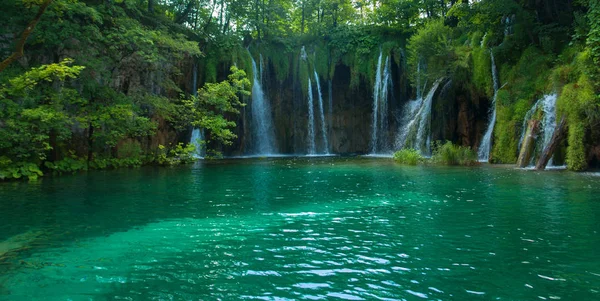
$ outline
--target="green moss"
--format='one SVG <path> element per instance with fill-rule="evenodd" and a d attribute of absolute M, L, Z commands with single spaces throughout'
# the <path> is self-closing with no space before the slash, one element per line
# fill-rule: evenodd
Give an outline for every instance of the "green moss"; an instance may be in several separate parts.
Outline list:
<path fill-rule="evenodd" d="M 568 142 L 566 162 L 569 169 L 577 171 L 583 170 L 587 168 L 585 144 L 585 134 L 588 129 L 593 130 L 591 126 L 597 118 L 597 112 L 600 102 L 594 90 L 593 83 L 587 75 L 582 74 L 576 83 L 567 84 L 563 87 L 562 92 L 558 100 L 558 110 L 560 115 L 566 114 L 569 127 L 568 136 Z"/>
<path fill-rule="evenodd" d="M 472 52 L 472 62 L 473 82 L 476 88 L 481 91 L 485 92 L 485 94 L 491 97 L 493 94 L 493 79 L 491 69 L 491 62 L 490 53 L 488 49 L 481 48 L 479 47 L 475 47 Z"/>
<path fill-rule="evenodd" d="M 546 55 L 537 48 L 532 46 L 526 49 L 521 56 L 517 64 L 511 68 L 502 67 L 501 72 L 501 81 L 509 84 L 508 88 L 512 93 L 514 99 L 535 99 L 544 94 L 545 92 L 554 90 L 554 87 L 548 84 L 551 71 L 550 67 L 552 60 L 552 56 Z"/>
<path fill-rule="evenodd" d="M 249 52 L 244 48 L 240 45 L 237 45 L 232 53 L 232 58 L 234 65 L 236 64 L 238 68 L 244 70 L 247 76 L 247 78 L 252 79 L 253 77 L 252 58 Z"/>
<path fill-rule="evenodd" d="M 299 55 L 297 59 L 298 65 L 298 78 L 300 82 L 301 86 L 301 90 L 304 96 L 307 96 L 308 86 L 308 80 L 311 73 L 310 74 L 309 67 L 309 62 L 305 60 L 303 60 Z"/>
<path fill-rule="evenodd" d="M 271 43 L 263 47 L 263 53 L 264 59 L 269 61 L 273 68 L 275 75 L 275 79 L 280 83 L 282 83 L 289 77 L 292 70 L 291 57 L 293 56 L 293 52 L 289 51 L 288 47 L 283 44 L 279 44 Z"/>
<path fill-rule="evenodd" d="M 330 59 L 329 54 L 329 49 L 325 43 L 319 43 L 314 47 L 315 49 L 313 61 L 315 69 L 320 76 L 324 78 L 329 78 L 330 72 L 329 63 Z"/>
<path fill-rule="evenodd" d="M 584 139 L 585 137 L 585 129 L 584 125 L 580 122 L 576 122 L 569 125 L 568 138 L 568 144 L 566 161 L 568 169 L 575 171 L 584 171 L 587 167 L 587 163 L 585 153 Z"/>
<path fill-rule="evenodd" d="M 498 105 L 497 110 L 497 118 L 494 130 L 494 141 L 492 153 L 492 157 L 495 163 L 514 163 L 517 161 L 518 135 L 518 129 L 521 123 L 514 118 L 514 112 L 512 107 L 506 106 Z"/>
<path fill-rule="evenodd" d="M 515 163 L 518 155 L 518 145 L 520 137 L 521 128 L 523 119 L 535 100 L 522 99 L 513 104 L 510 93 L 505 89 L 498 91 L 497 100 L 497 118 L 494 133 L 494 143 L 492 151 L 492 156 L 495 163 Z"/>
<path fill-rule="evenodd" d="M 476 47 L 480 47 L 482 39 L 484 35 L 479 31 L 476 31 L 472 33 L 470 39 L 470 43 L 471 47 L 475 48 Z"/>

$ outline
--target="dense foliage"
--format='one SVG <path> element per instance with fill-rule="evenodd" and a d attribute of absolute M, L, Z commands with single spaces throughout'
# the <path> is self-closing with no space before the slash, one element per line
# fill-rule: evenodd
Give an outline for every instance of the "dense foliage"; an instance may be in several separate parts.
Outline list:
<path fill-rule="evenodd" d="M 393 157 L 396 162 L 400 164 L 409 165 L 416 165 L 425 161 L 423 157 L 418 150 L 412 149 L 402 149 L 394 153 Z"/>
<path fill-rule="evenodd" d="M 432 156 L 431 161 L 436 164 L 443 165 L 448 165 L 453 166 L 457 165 L 462 166 L 472 166 L 478 164 L 477 157 L 477 153 L 470 148 L 466 146 L 459 146 L 449 142 L 444 143 L 438 142 L 434 147 Z"/>
<path fill-rule="evenodd" d="M 350 88 L 358 89 L 362 82 L 372 86 L 379 52 L 388 53 L 397 65 L 408 71 L 414 94 L 443 77 L 472 95 L 471 100 L 477 108 L 494 95 L 490 58 L 495 55 L 501 87 L 497 100 L 498 116 L 493 139 L 492 161 L 499 163 L 515 163 L 518 153 L 518 139 L 526 112 L 543 94 L 559 93 L 559 113 L 568 119 L 568 137 L 562 146 L 566 164 L 573 170 L 582 170 L 588 167 L 593 148 L 600 144 L 599 82 L 600 50 L 600 4 L 594 0 L 519 0 L 388 0 L 282 0 L 260 1 L 232 0 L 27 0 L 11 1 L 0 1 L 3 14 L 0 24 L 0 57 L 5 60 L 0 71 L 0 178 L 38 177 L 43 171 L 68 172 L 86 169 L 186 162 L 194 150 L 179 142 L 186 141 L 192 126 L 207 130 L 206 142 L 214 151 L 236 139 L 234 116 L 238 114 L 251 85 L 245 76 L 252 77 L 251 56 L 264 55 L 276 77 L 271 79 L 281 83 L 293 76 L 306 91 L 308 75 L 315 71 L 324 78 L 332 79 L 338 64 L 350 67 Z M 438 152 L 452 154 L 454 150 L 443 144 Z M 470 156 L 464 149 L 456 149 L 461 155 Z M 302 59 L 302 45 L 308 54 Z"/>

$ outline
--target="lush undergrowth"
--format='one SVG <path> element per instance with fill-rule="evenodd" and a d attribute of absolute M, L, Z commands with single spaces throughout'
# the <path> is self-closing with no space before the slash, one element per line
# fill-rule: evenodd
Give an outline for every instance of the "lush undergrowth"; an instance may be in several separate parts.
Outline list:
<path fill-rule="evenodd" d="M 432 156 L 431 160 L 433 164 L 456 166 L 472 166 L 478 164 L 477 157 L 477 153 L 469 147 L 465 146 L 460 146 L 456 145 L 451 142 L 444 143 L 437 143 L 434 147 Z"/>
<path fill-rule="evenodd" d="M 421 155 L 419 151 L 414 149 L 403 149 L 394 153 L 393 157 L 396 162 L 400 164 L 409 165 L 417 165 L 424 162 L 425 158 Z"/>
<path fill-rule="evenodd" d="M 469 147 L 456 145 L 449 141 L 445 143 L 438 142 L 434 144 L 431 158 L 426 158 L 422 156 L 418 150 L 412 149 L 403 149 L 396 152 L 393 157 L 397 163 L 407 165 L 430 164 L 438 165 L 459 166 L 473 166 L 478 164 L 477 157 L 477 153 Z"/>

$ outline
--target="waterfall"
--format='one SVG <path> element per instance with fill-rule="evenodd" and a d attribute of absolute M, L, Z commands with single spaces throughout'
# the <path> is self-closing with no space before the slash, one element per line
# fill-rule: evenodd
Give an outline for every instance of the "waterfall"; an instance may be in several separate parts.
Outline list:
<path fill-rule="evenodd" d="M 543 98 L 542 105 L 544 116 L 542 120 L 543 134 L 543 150 L 548 146 L 553 135 L 557 125 L 556 116 L 556 110 L 557 94 L 551 94 L 547 95 Z"/>
<path fill-rule="evenodd" d="M 535 114 L 542 100 L 543 99 L 539 99 L 526 114 L 523 121 L 521 134 L 518 147 L 518 151 L 520 151 L 522 144 L 524 140 L 528 125 L 528 121 L 532 119 L 533 115 Z"/>
<path fill-rule="evenodd" d="M 492 64 L 491 68 L 493 79 L 494 97 L 493 95 L 492 108 L 491 112 L 490 121 L 488 127 L 480 144 L 478 151 L 478 157 L 480 162 L 488 162 L 490 155 L 492 143 L 491 144 L 492 136 L 496 120 L 496 103 L 499 86 L 498 78 L 494 56 L 492 51 L 490 49 L 491 61 Z"/>
<path fill-rule="evenodd" d="M 273 124 L 271 115 L 271 111 L 269 103 L 262 88 L 261 76 L 263 70 L 258 70 L 256 62 L 252 56 L 250 55 L 252 59 L 253 79 L 251 111 L 252 117 L 252 128 L 254 147 L 253 151 L 255 155 L 270 155 L 274 154 L 276 150 Z"/>
<path fill-rule="evenodd" d="M 312 155 L 316 154 L 315 129 L 314 114 L 313 98 L 312 89 L 312 85 L 310 77 L 308 79 L 308 155 Z"/>
<path fill-rule="evenodd" d="M 205 151 L 203 146 L 202 143 L 204 140 L 204 135 L 203 130 L 202 130 L 198 128 L 194 128 L 192 132 L 191 141 L 191 143 L 195 146 L 195 150 L 194 157 L 199 158 L 204 158 L 205 154 Z"/>
<path fill-rule="evenodd" d="M 204 140 L 204 131 L 199 128 L 193 128 L 191 137 L 190 142 L 195 148 L 195 152 L 194 157 L 199 158 L 204 158 L 205 154 L 205 149 L 202 143 Z M 195 62 L 193 66 L 192 83 L 192 95 L 197 97 L 197 65 Z"/>
<path fill-rule="evenodd" d="M 557 125 L 556 114 L 556 103 L 558 98 L 557 94 L 551 94 L 544 97 L 542 105 L 544 116 L 542 120 L 543 134 L 543 144 L 542 151 L 548 146 L 550 142 L 555 130 Z M 549 163 L 548 161 L 548 166 L 553 166 L 553 160 L 551 156 Z"/>
<path fill-rule="evenodd" d="M 540 130 L 543 135 L 543 139 L 537 147 L 541 146 L 540 151 L 543 151 L 550 142 L 557 125 L 556 116 L 556 104 L 558 96 L 556 93 L 546 95 L 537 101 L 526 114 L 523 121 L 521 134 L 519 142 L 518 150 L 520 150 L 524 140 L 529 120 L 531 120 L 540 107 L 541 106 L 543 112 L 543 116 Z M 552 159 L 550 159 L 549 166 L 552 166 Z"/>
<path fill-rule="evenodd" d="M 411 147 L 420 151 L 424 155 L 430 155 L 431 127 L 431 113 L 433 98 L 442 80 L 443 79 L 438 79 L 434 84 L 428 93 L 425 98 L 421 97 L 407 103 L 404 108 L 404 113 L 401 122 L 402 125 L 398 134 L 396 146 L 399 148 Z"/>
<path fill-rule="evenodd" d="M 315 79 L 315 83 L 317 87 L 318 95 L 318 105 L 320 117 L 321 127 L 321 131 L 323 142 L 323 153 L 325 154 L 329 154 L 329 147 L 327 130 L 327 126 L 325 122 L 325 117 L 324 113 L 323 100 L 321 90 L 319 77 L 315 68 L 314 73 Z"/>
<path fill-rule="evenodd" d="M 392 85 L 391 76 L 391 65 L 389 56 L 386 56 L 385 65 L 383 65 L 383 52 L 380 51 L 376 73 L 373 95 L 372 131 L 371 140 L 371 154 L 377 154 L 383 152 L 388 151 L 389 147 L 387 139 L 388 133 L 388 95 Z"/>

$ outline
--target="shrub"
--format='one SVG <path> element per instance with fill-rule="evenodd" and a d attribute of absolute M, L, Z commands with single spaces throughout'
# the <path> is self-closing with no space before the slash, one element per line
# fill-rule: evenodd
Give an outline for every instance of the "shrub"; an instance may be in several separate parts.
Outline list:
<path fill-rule="evenodd" d="M 433 163 L 443 165 L 453 165 L 472 166 L 478 163 L 477 159 L 477 155 L 475 151 L 468 147 L 455 145 L 448 141 L 443 144 L 440 142 L 435 143 L 433 152 L 432 161 Z"/>
<path fill-rule="evenodd" d="M 423 162 L 425 160 L 424 159 L 418 151 L 414 149 L 403 149 L 394 153 L 394 160 L 399 163 L 401 164 L 410 165 L 416 165 Z"/>
<path fill-rule="evenodd" d="M 159 145 L 158 153 L 156 155 L 155 161 L 160 165 L 174 165 L 191 163 L 195 160 L 194 155 L 195 151 L 195 147 L 192 143 L 185 145 L 183 143 L 179 143 L 173 147 L 169 149 L 163 145 Z"/>
<path fill-rule="evenodd" d="M 5 156 L 0 156 L 0 180 L 14 180 L 24 178 L 26 178 L 31 181 L 34 181 L 38 179 L 38 177 L 43 176 L 42 172 L 36 164 L 27 162 L 13 162 Z"/>

